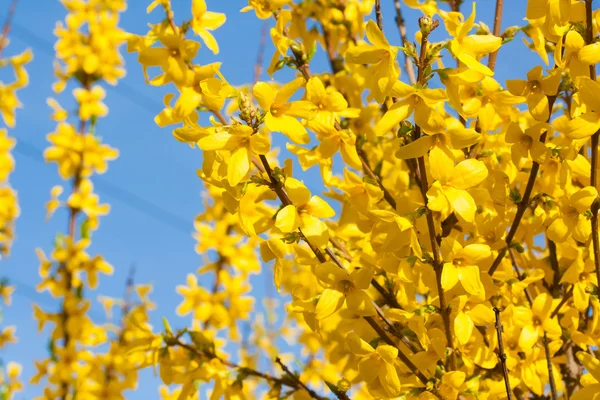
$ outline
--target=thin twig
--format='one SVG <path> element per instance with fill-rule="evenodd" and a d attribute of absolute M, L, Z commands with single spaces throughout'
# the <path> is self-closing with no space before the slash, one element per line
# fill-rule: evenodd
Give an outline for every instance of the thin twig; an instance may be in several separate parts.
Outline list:
<path fill-rule="evenodd" d="M 599 204 L 597 198 L 592 204 L 591 208 L 592 216 L 590 220 L 592 233 L 591 232 L 593 246 L 595 269 L 598 282 L 600 283 L 600 245 L 598 227 L 598 220 Z M 597 188 L 597 183 L 598 149 L 600 130 L 592 134 L 591 143 L 591 165 L 590 186 Z M 586 20 L 585 40 L 588 45 L 592 43 L 594 38 L 593 30 L 592 17 L 593 17 L 592 0 L 585 0 Z M 589 74 L 591 79 L 595 81 L 596 79 L 596 67 L 594 63 L 589 66 Z"/>
<path fill-rule="evenodd" d="M 559 313 L 563 305 L 570 299 L 573 294 L 574 289 L 574 285 L 572 285 L 568 291 L 566 291 L 561 300 L 553 312 L 551 313 L 550 318 L 552 318 L 556 317 Z"/>
<path fill-rule="evenodd" d="M 495 316 L 496 320 L 495 328 L 497 333 L 498 343 L 498 358 L 499 358 L 503 374 L 507 396 L 508 400 L 512 400 L 512 393 L 509 380 L 509 375 L 507 367 L 506 362 L 507 357 L 504 351 L 503 339 L 502 337 L 503 327 L 501 323 L 500 316 L 501 309 L 494 307 Z"/>
<path fill-rule="evenodd" d="M 175 344 L 187 350 L 198 358 L 202 359 L 206 358 L 219 360 L 222 364 L 238 370 L 242 371 L 248 375 L 257 377 L 265 380 L 268 382 L 283 386 L 287 386 L 293 389 L 298 390 L 299 387 L 285 379 L 279 378 L 273 376 L 253 369 L 248 367 L 244 367 L 237 364 L 221 358 L 215 354 L 206 351 L 202 352 L 193 346 L 182 342 L 179 338 L 174 338 L 174 344 Z"/>
<path fill-rule="evenodd" d="M 512 224 L 505 240 L 506 246 L 498 252 L 498 254 L 488 272 L 492 276 L 500 264 L 513 240 L 524 214 L 528 207 L 530 198 L 540 166 L 539 162 L 533 161 L 526 187 L 521 200 L 519 204 Z M 556 96 L 548 96 L 548 99 L 550 115 L 552 114 L 552 110 Z M 539 141 L 544 144 L 546 140 L 547 132 L 544 132 L 540 137 Z M 548 120 L 549 121 L 551 117 L 549 115 Z"/>
<path fill-rule="evenodd" d="M 383 17 L 381 9 L 381 0 L 375 0 L 375 8 L 376 20 L 378 28 L 383 32 Z"/>
<path fill-rule="evenodd" d="M 2 30 L 2 35 L 0 38 L 0 60 L 4 50 L 8 42 L 8 35 L 10 31 L 12 23 L 13 18 L 15 13 L 18 0 L 12 0 L 10 5 L 8 11 Z"/>
<path fill-rule="evenodd" d="M 549 381 L 551 392 L 551 396 L 552 400 L 557 400 L 558 398 L 557 392 L 556 383 L 554 378 L 553 369 L 551 358 L 548 342 L 547 334 L 548 333 L 544 332 L 543 342 L 544 346 L 547 363 L 548 372 L 549 376 Z"/>
<path fill-rule="evenodd" d="M 503 4 L 504 0 L 496 0 L 495 14 L 494 21 L 493 33 L 495 36 L 500 37 L 501 24 L 503 11 Z M 496 64 L 497 57 L 499 49 L 490 54 L 488 58 L 488 68 L 494 71 Z"/>
<path fill-rule="evenodd" d="M 406 47 L 407 43 L 409 43 L 407 39 L 407 32 L 405 20 L 404 20 L 400 4 L 400 0 L 394 0 L 395 9 L 396 13 L 395 21 L 398 28 L 402 43 L 402 46 Z M 415 75 L 414 66 L 412 62 L 409 57 L 405 53 L 404 58 L 404 64 L 406 73 L 407 73 L 410 84 L 413 85 L 416 83 L 416 79 Z"/>
<path fill-rule="evenodd" d="M 267 21 L 265 21 L 262 27 L 260 37 L 259 48 L 258 48 L 256 61 L 254 66 L 253 87 L 259 80 L 263 70 L 263 63 L 264 55 L 266 47 L 266 39 L 268 35 L 268 28 L 269 26 Z"/>
<path fill-rule="evenodd" d="M 440 313 L 444 324 L 447 346 L 452 349 L 454 348 L 450 321 L 450 311 L 447 305 L 444 292 L 441 281 L 442 275 L 442 263 L 439 256 L 437 238 L 435 225 L 431 211 L 426 211 L 426 218 L 433 257 L 433 265 L 436 276 L 436 283 L 440 307 Z M 428 34 L 422 34 L 420 56 L 418 66 L 418 75 L 417 82 L 421 85 L 425 85 L 424 72 L 426 66 L 428 38 Z M 422 156 L 417 159 L 418 170 L 421 184 L 420 189 L 424 203 L 426 209 L 428 205 L 428 198 L 426 194 L 429 188 L 424 157 Z M 421 135 L 421 128 L 416 124 L 413 133 L 413 141 L 417 140 Z M 452 351 L 450 358 L 450 368 L 456 369 L 455 355 Z"/>
<path fill-rule="evenodd" d="M 276 358 L 276 363 L 280 365 L 283 370 L 296 384 L 307 392 L 311 398 L 320 400 L 324 398 L 320 396 L 301 381 L 299 377 L 293 372 L 283 363 L 279 357 Z"/>

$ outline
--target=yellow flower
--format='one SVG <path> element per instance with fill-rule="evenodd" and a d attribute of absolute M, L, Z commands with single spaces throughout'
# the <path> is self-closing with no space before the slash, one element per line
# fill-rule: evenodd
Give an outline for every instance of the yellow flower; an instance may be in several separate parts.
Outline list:
<path fill-rule="evenodd" d="M 349 311 L 356 315 L 366 316 L 375 314 L 375 309 L 369 296 L 365 291 L 369 286 L 374 273 L 373 269 L 368 267 L 357 269 L 350 273 L 331 262 L 319 264 L 315 267 L 315 274 L 322 285 L 326 287 L 321 294 L 315 310 L 317 321 L 326 318 L 340 309 L 345 303 Z"/>
<path fill-rule="evenodd" d="M 491 324 L 494 322 L 495 316 L 490 305 L 474 302 L 470 302 L 467 296 L 463 295 L 460 295 L 451 302 L 452 309 L 452 313 L 454 316 L 454 321 L 453 325 L 455 335 L 461 345 L 464 345 L 468 343 L 472 336 L 474 326 L 486 326 Z M 467 251 L 468 246 L 463 251 Z"/>
<path fill-rule="evenodd" d="M 488 170 L 483 162 L 473 159 L 467 159 L 454 166 L 454 162 L 443 152 L 443 150 L 436 146 L 431 149 L 429 157 L 431 169 L 431 174 L 436 181 L 431 186 L 427 193 L 428 201 L 428 208 L 433 211 L 441 212 L 445 215 L 450 213 L 452 209 L 462 218 L 468 222 L 473 222 L 477 208 L 473 198 L 467 190 L 475 186 L 484 181 L 488 174 Z"/>
<path fill-rule="evenodd" d="M 44 151 L 44 157 L 47 162 L 56 162 L 58 165 L 59 173 L 63 179 L 70 179 L 81 168 L 81 176 L 89 176 L 93 171 L 100 174 L 105 172 L 107 168 L 107 161 L 115 159 L 118 155 L 118 151 L 106 145 L 101 144 L 100 139 L 91 134 L 79 134 L 71 124 L 63 123 L 59 123 L 56 131 L 47 135 L 48 140 L 54 145 Z"/>
<path fill-rule="evenodd" d="M 260 132 L 254 133 L 253 128 L 245 125 L 237 124 L 224 127 L 218 130 L 213 134 L 208 135 L 200 139 L 197 143 L 199 148 L 206 151 L 217 150 L 228 150 L 230 154 L 227 164 L 227 178 L 231 186 L 236 186 L 247 174 L 250 169 L 253 155 L 263 155 L 268 153 L 270 148 L 270 141 L 267 135 Z"/>
<path fill-rule="evenodd" d="M 197 42 L 185 39 L 179 35 L 171 34 L 159 36 L 159 41 L 164 47 L 151 47 L 143 49 L 139 54 L 138 59 L 139 63 L 143 65 L 143 71 L 147 82 L 156 85 L 163 85 L 172 82 L 182 85 L 193 77 L 193 71 L 189 69 L 187 64 L 195 57 L 200 46 Z M 156 66 L 160 67 L 164 73 L 148 82 L 147 68 Z"/>
<path fill-rule="evenodd" d="M 441 13 L 445 23 L 448 33 L 454 37 L 450 42 L 450 50 L 455 57 L 469 68 L 488 76 L 492 76 L 494 72 L 477 60 L 483 56 L 498 50 L 502 42 L 501 38 L 490 34 L 478 35 L 467 35 L 474 25 L 476 14 L 476 5 L 473 1 L 472 8 L 472 13 L 466 21 L 462 22 L 463 17 L 462 14 L 453 12 L 449 13 Z"/>
<path fill-rule="evenodd" d="M 444 115 L 435 107 L 446 100 L 446 92 L 442 89 L 428 89 L 426 88 L 418 89 L 408 85 L 398 80 L 393 86 L 390 95 L 396 98 L 400 99 L 391 106 L 375 127 L 375 133 L 379 136 L 386 134 L 396 125 L 407 118 L 414 113 L 414 120 L 416 125 L 420 127 L 423 132 L 429 134 L 435 134 L 443 131 L 446 125 Z"/>
<path fill-rule="evenodd" d="M 79 104 L 79 116 L 82 120 L 86 121 L 94 117 L 103 117 L 107 115 L 108 109 L 102 102 L 102 100 L 105 96 L 105 92 L 103 88 L 99 86 L 93 86 L 91 90 L 80 88 L 73 89 L 73 94 L 76 100 Z"/>
<path fill-rule="evenodd" d="M 600 83 L 583 76 L 579 82 L 579 90 L 578 94 L 581 102 L 585 107 L 584 112 L 580 115 L 568 122 L 566 134 L 573 139 L 583 139 L 591 136 L 600 129 L 600 100 L 598 96 L 600 88 Z"/>
<path fill-rule="evenodd" d="M 450 237 L 442 239 L 441 249 L 440 248 L 444 262 L 441 280 L 443 289 L 447 291 L 451 289 L 460 281 L 463 287 L 469 294 L 481 297 L 484 297 L 485 290 L 480 278 L 480 272 L 478 264 L 487 259 L 492 255 L 489 246 L 480 244 L 470 244 L 464 247 L 456 240 Z"/>
<path fill-rule="evenodd" d="M 576 258 L 564 273 L 559 283 L 567 282 L 573 284 L 573 302 L 576 309 L 583 312 L 588 308 L 590 299 L 590 288 L 597 287 L 598 285 L 594 263 L 589 257 L 583 260 L 581 256 Z"/>
<path fill-rule="evenodd" d="M 331 87 L 325 88 L 320 78 L 316 77 L 311 77 L 306 84 L 307 100 L 313 103 L 317 108 L 316 113 L 312 119 L 308 123 L 309 128 L 319 134 L 329 134 L 335 131 L 334 125 L 340 121 L 340 117 L 353 118 L 358 118 L 360 109 L 348 108 L 348 103 L 342 94 Z"/>
<path fill-rule="evenodd" d="M 374 21 L 370 20 L 367 24 L 366 29 L 366 33 L 367 37 L 372 44 L 362 44 L 349 48 L 344 55 L 346 62 L 354 64 L 370 64 L 369 71 L 369 86 L 372 94 L 379 103 L 383 102 L 400 76 L 400 70 L 396 65 L 395 61 L 398 51 L 397 47 L 391 46 L 383 34 Z"/>
<path fill-rule="evenodd" d="M 550 71 L 548 76 L 543 77 L 543 70 L 541 66 L 536 66 L 527 73 L 527 81 L 523 80 L 507 80 L 507 87 L 511 94 L 518 96 L 522 96 L 526 97 L 529 110 L 531 114 L 537 121 L 546 122 L 549 120 L 550 112 L 548 96 L 556 96 L 560 84 L 561 76 L 561 72 L 558 68 Z"/>
<path fill-rule="evenodd" d="M 265 113 L 265 122 L 268 129 L 274 132 L 281 132 L 295 143 L 306 144 L 310 142 L 309 135 L 305 128 L 296 118 L 312 119 L 317 108 L 310 101 L 289 101 L 295 92 L 304 85 L 305 81 L 303 78 L 298 78 L 284 85 L 277 91 L 273 89 L 271 85 L 263 82 L 258 82 L 253 89 L 253 93 L 258 103 Z"/>
<path fill-rule="evenodd" d="M 319 218 L 330 218 L 335 215 L 335 211 L 319 196 L 312 196 L 308 188 L 301 182 L 293 178 L 286 178 L 284 186 L 287 194 L 293 203 L 284 207 L 277 214 L 275 222 L 276 227 L 285 233 L 292 232 L 299 228 L 301 228 L 304 235 L 310 242 L 319 247 L 325 246 L 329 239 L 329 231 L 327 227 Z"/>
<path fill-rule="evenodd" d="M 528 128 L 523 132 L 517 123 L 511 123 L 508 127 L 506 132 L 505 141 L 511 145 L 511 157 L 514 164 L 518 167 L 522 158 L 526 158 L 530 155 L 533 160 L 537 162 L 544 162 L 546 156 L 548 151 L 544 143 L 539 140 L 542 134 L 550 130 L 550 126 L 546 122 L 542 123 L 538 123 Z"/>
<path fill-rule="evenodd" d="M 192 13 L 193 17 L 190 23 L 192 28 L 196 34 L 200 36 L 206 45 L 213 53 L 218 54 L 219 50 L 218 43 L 209 31 L 215 30 L 225 23 L 226 19 L 226 14 L 207 11 L 207 8 L 205 0 L 192 0 Z"/>
<path fill-rule="evenodd" d="M 358 364 L 358 370 L 360 378 L 366 382 L 370 393 L 377 398 L 394 398 L 400 395 L 401 391 L 401 383 L 398 375 L 398 349 L 392 346 L 386 345 L 380 345 L 375 349 L 369 344 L 360 338 L 355 332 L 350 332 L 346 338 L 346 341 L 350 349 L 360 360 Z"/>
<path fill-rule="evenodd" d="M 556 316 L 549 318 L 555 307 L 552 297 L 546 293 L 541 293 L 535 298 L 531 309 L 523 307 L 519 317 L 520 326 L 523 326 L 519 339 L 519 347 L 525 351 L 529 351 L 537 342 L 540 336 L 546 332 L 550 338 L 557 338 L 561 336 L 562 332 Z"/>
<path fill-rule="evenodd" d="M 588 219 L 584 214 L 589 210 L 592 204 L 598 197 L 598 192 L 594 187 L 588 186 L 577 191 L 571 195 L 568 199 L 564 196 L 560 198 L 560 208 L 561 212 L 559 217 L 557 217 L 547 229 L 547 235 L 550 240 L 557 242 L 565 242 L 571 234 L 575 240 L 582 242 L 586 242 L 591 233 L 591 226 Z"/>
<path fill-rule="evenodd" d="M 260 19 L 265 19 L 270 18 L 273 14 L 275 12 L 291 1 L 292 0 L 248 0 L 248 6 L 241 9 L 241 12 L 247 12 L 251 10 L 255 10 L 256 16 Z"/>
<path fill-rule="evenodd" d="M 598 400 L 600 397 L 600 361 L 599 361 L 591 355 L 586 352 L 581 351 L 577 353 L 577 357 L 583 365 L 588 373 L 588 374 L 582 376 L 581 381 L 583 387 L 576 392 L 571 397 L 572 400 Z"/>

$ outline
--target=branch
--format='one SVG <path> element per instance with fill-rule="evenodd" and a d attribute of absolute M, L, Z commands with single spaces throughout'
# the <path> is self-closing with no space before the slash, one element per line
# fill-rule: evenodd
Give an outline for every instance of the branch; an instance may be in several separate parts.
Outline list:
<path fill-rule="evenodd" d="M 405 47 L 408 42 L 407 37 L 407 32 L 404 18 L 401 9 L 400 4 L 400 0 L 394 0 L 396 14 L 395 21 L 398 28 L 403 46 Z M 404 53 L 404 65 L 411 85 L 414 85 L 416 82 L 414 67 L 409 57 Z"/>
<path fill-rule="evenodd" d="M 543 342 L 545 351 L 546 358 L 549 377 L 549 381 L 551 392 L 551 396 L 552 400 L 557 400 L 558 398 L 555 379 L 554 378 L 553 370 L 550 352 L 548 342 L 547 334 L 544 332 Z"/>
<path fill-rule="evenodd" d="M 495 316 L 496 320 L 495 328 L 497 333 L 498 343 L 498 357 L 500 361 L 504 379 L 507 396 L 508 400 L 512 400 L 512 393 L 509 380 L 508 367 L 507 369 L 506 361 L 507 357 L 504 351 L 503 339 L 502 337 L 503 327 L 500 320 L 500 315 L 501 309 L 494 307 Z"/>
<path fill-rule="evenodd" d="M 590 220 L 592 233 L 591 232 L 593 246 L 595 269 L 597 280 L 600 285 L 600 247 L 598 227 L 598 218 L 599 206 L 598 199 L 595 200 L 591 207 L 592 216 Z M 598 131 L 592 135 L 591 146 L 591 165 L 590 186 L 597 188 L 598 180 L 597 172 L 598 162 L 598 148 L 600 131 Z M 592 1 L 594 0 L 585 0 L 586 22 L 585 40 L 587 45 L 593 43 L 594 36 L 593 31 L 592 16 L 593 18 Z M 596 68 L 595 64 L 591 64 L 589 67 L 590 78 L 595 81 L 596 79 Z"/>
<path fill-rule="evenodd" d="M 505 255 L 516 233 L 525 212 L 528 207 L 530 198 L 540 166 L 539 162 L 533 161 L 533 163 L 522 199 L 518 206 L 516 214 L 508 234 L 507 235 L 505 241 L 507 247 L 500 250 L 488 272 L 490 276 L 494 274 L 495 270 L 497 269 Z M 548 118 L 548 123 L 550 120 L 553 106 L 557 96 L 548 96 L 550 115 Z M 545 144 L 547 133 L 545 131 L 540 137 L 539 141 Z M 600 276 L 600 271 L 598 271 L 598 275 Z"/>
<path fill-rule="evenodd" d="M 442 277 L 442 263 L 439 256 L 437 239 L 435 226 L 432 213 L 428 210 L 426 213 L 426 217 L 433 259 L 433 266 L 436 276 L 436 283 L 440 307 L 440 312 L 444 324 L 447 346 L 453 349 L 453 341 L 450 320 L 450 311 L 447 305 L 444 292 L 441 281 Z M 427 54 L 426 50 L 428 42 L 428 35 L 423 32 L 418 67 L 418 84 L 425 85 L 424 72 L 426 66 L 427 58 Z M 421 184 L 420 188 L 425 208 L 428 206 L 428 198 L 426 194 L 429 187 L 424 157 L 420 156 L 417 161 Z M 417 140 L 421 135 L 421 128 L 416 124 L 413 133 L 413 141 Z M 450 357 L 450 365 L 452 369 L 456 369 L 455 356 L 453 352 Z"/>
<path fill-rule="evenodd" d="M 381 0 L 375 0 L 375 10 L 377 25 L 379 29 L 383 32 L 383 18 L 381 10 Z"/>
<path fill-rule="evenodd" d="M 504 0 L 496 0 L 495 14 L 494 21 L 493 33 L 495 36 L 500 37 L 501 24 L 502 18 L 503 8 L 503 4 Z M 494 71 L 496 65 L 496 61 L 499 49 L 489 55 L 488 60 L 488 68 Z"/>
<path fill-rule="evenodd" d="M 310 396 L 311 398 L 320 400 L 324 398 L 320 396 L 300 380 L 298 376 L 294 373 L 283 363 L 279 357 L 277 356 L 276 361 L 287 375 L 300 387 L 306 391 Z"/>
<path fill-rule="evenodd" d="M 219 360 L 222 364 L 242 371 L 248 375 L 257 377 L 265 380 L 268 382 L 283 386 L 287 386 L 295 390 L 299 390 L 299 387 L 293 384 L 288 381 L 247 367 L 243 367 L 235 363 L 223 359 L 216 355 L 216 354 L 204 351 L 202 352 L 195 347 L 182 342 L 177 338 L 173 338 L 174 342 L 173 343 L 187 350 L 198 358 L 203 359 L 201 358 L 215 359 Z"/>
<path fill-rule="evenodd" d="M 2 29 L 2 34 L 0 44 L 0 60 L 4 50 L 8 43 L 8 36 L 12 23 L 13 18 L 15 13 L 18 0 L 12 0 Z"/>

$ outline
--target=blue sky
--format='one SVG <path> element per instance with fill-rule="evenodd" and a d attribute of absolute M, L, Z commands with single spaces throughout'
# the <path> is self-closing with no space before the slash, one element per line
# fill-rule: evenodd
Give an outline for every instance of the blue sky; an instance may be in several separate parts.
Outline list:
<path fill-rule="evenodd" d="M 154 124 L 153 117 L 162 109 L 162 96 L 168 89 L 145 86 L 135 55 L 124 54 L 128 73 L 116 89 L 108 88 L 106 102 L 111 112 L 99 122 L 97 132 L 108 144 L 119 149 L 120 157 L 111 163 L 108 171 L 96 185 L 101 198 L 113 206 L 110 215 L 102 219 L 100 230 L 94 234 L 91 254 L 100 253 L 116 268 L 113 276 L 100 278 L 100 290 L 90 295 L 122 296 L 129 268 L 136 264 L 135 282 L 154 284 L 153 300 L 159 304 L 152 319 L 159 328 L 161 316 L 167 316 L 174 326 L 184 327 L 186 320 L 176 318 L 174 311 L 181 299 L 175 292 L 176 285 L 184 283 L 186 275 L 200 267 L 201 257 L 195 253 L 192 220 L 202 209 L 202 183 L 194 173 L 201 165 L 201 152 L 174 140 L 169 128 L 161 129 Z M 32 313 L 32 301 L 50 311 L 59 306 L 49 295 L 36 293 L 34 288 L 38 281 L 38 262 L 34 249 L 40 247 L 49 253 L 56 233 L 66 231 L 67 215 L 60 211 L 49 221 L 45 220 L 45 204 L 52 186 L 66 183 L 61 181 L 54 166 L 39 162 L 40 154 L 36 151 L 46 147 L 45 135 L 56 128 L 45 100 L 52 95 L 51 86 L 54 81 L 52 66 L 53 29 L 55 21 L 64 19 L 65 10 L 58 1 L 20 0 L 15 16 L 10 45 L 4 55 L 10 55 L 29 47 L 34 51 L 34 61 L 27 66 L 30 76 L 30 85 L 18 94 L 25 107 L 17 112 L 17 127 L 9 133 L 20 142 L 15 153 L 16 169 L 10 179 L 19 194 L 21 210 L 16 229 L 17 237 L 10 257 L 0 261 L 0 276 L 6 277 L 17 287 L 12 306 L 3 311 L 3 324 L 16 325 L 19 343 L 8 347 L 0 356 L 5 360 L 15 360 L 23 364 L 26 380 L 34 373 L 33 359 L 46 358 L 47 332 L 38 335 Z M 240 0 L 207 0 L 209 10 L 227 13 L 227 23 L 215 33 L 222 52 L 216 57 L 203 46 L 196 61 L 202 64 L 221 60 L 223 74 L 234 85 L 251 82 L 262 24 L 253 14 L 238 12 L 247 2 Z M 521 43 L 521 35 L 499 52 L 496 77 L 503 85 L 506 79 L 522 77 L 540 58 Z M 148 1 L 134 0 L 122 17 L 122 27 L 131 33 L 145 34 L 148 22 L 157 22 L 163 15 L 158 10 L 148 17 L 145 12 Z M 523 24 L 526 2 L 521 0 L 506 0 L 502 28 Z M 158 379 L 146 370 L 140 382 L 139 391 L 127 394 L 128 399 L 157 398 Z M 385 34 L 392 44 L 401 45 L 394 20 L 393 0 L 383 0 Z M 494 0 L 481 0 L 479 6 L 477 19 L 493 27 Z M 259 297 L 272 292 L 265 287 L 272 282 L 269 277 L 259 276 L 253 280 L 254 294 Z M 176 17 L 188 18 L 190 1 L 174 0 Z M 414 32 L 419 13 L 404 7 L 409 32 Z M 313 72 L 328 71 L 321 48 L 312 66 Z M 29 399 L 40 393 L 43 388 L 27 386 L 17 399 Z M 94 320 L 101 320 L 102 310 L 97 302 L 91 309 Z M 71 103 L 71 94 L 67 91 L 56 98 L 66 105 Z M 9 1 L 1 1 L 0 20 L 4 20 Z M 273 46 L 269 39 L 264 63 L 271 58 Z M 311 185 L 316 171 L 301 176 Z M 274 77 L 284 81 L 290 73 L 280 73 Z M 442 24 L 436 37 L 440 38 L 446 34 Z M 471 2 L 466 2 L 462 8 L 468 15 Z"/>

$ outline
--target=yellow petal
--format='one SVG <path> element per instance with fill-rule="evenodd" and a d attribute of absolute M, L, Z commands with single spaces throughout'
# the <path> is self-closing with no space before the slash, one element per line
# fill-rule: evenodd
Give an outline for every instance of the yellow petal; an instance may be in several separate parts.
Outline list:
<path fill-rule="evenodd" d="M 587 138 L 591 136 L 600 129 L 600 114 L 593 112 L 588 112 L 568 122 L 567 128 L 566 135 L 573 139 L 582 139 Z"/>
<path fill-rule="evenodd" d="M 478 304 L 466 312 L 476 326 L 483 326 L 488 325 L 493 323 L 495 319 L 495 315 L 491 308 L 483 304 Z"/>
<path fill-rule="evenodd" d="M 316 317 L 319 320 L 326 318 L 333 314 L 343 306 L 345 299 L 344 295 L 339 291 L 331 289 L 325 289 L 321 294 L 315 309 Z"/>
<path fill-rule="evenodd" d="M 481 295 L 485 292 L 484 287 L 481 281 L 479 268 L 476 266 L 464 266 L 458 268 L 458 272 L 459 278 L 464 289 L 469 293 L 476 296 Z"/>
<path fill-rule="evenodd" d="M 531 114 L 537 121 L 544 122 L 548 120 L 550 113 L 548 100 L 545 94 L 541 93 L 534 93 L 527 96 L 527 102 L 529 110 Z"/>
<path fill-rule="evenodd" d="M 393 127 L 403 120 L 407 119 L 412 112 L 413 108 L 412 104 L 406 100 L 396 102 L 392 107 L 391 106 L 382 118 L 376 125 L 374 130 L 376 135 L 381 136 L 392 130 Z"/>
<path fill-rule="evenodd" d="M 425 155 L 433 145 L 435 142 L 435 138 L 426 134 L 415 141 L 401 147 L 395 154 L 397 158 L 402 159 L 409 159 L 421 157 Z"/>
<path fill-rule="evenodd" d="M 458 190 L 452 187 L 447 186 L 442 190 L 445 196 L 448 200 L 455 212 L 467 222 L 473 222 L 477 206 L 471 195 L 467 191 L 463 190 Z"/>
<path fill-rule="evenodd" d="M 375 315 L 375 309 L 373 305 L 373 301 L 371 299 L 365 291 L 359 289 L 355 289 L 348 293 L 346 297 L 346 304 L 349 311 L 357 315 L 362 316 L 368 316 Z"/>
<path fill-rule="evenodd" d="M 453 288 L 457 284 L 459 280 L 458 273 L 458 268 L 452 263 L 444 263 L 441 280 L 442 288 L 447 291 Z"/>
<path fill-rule="evenodd" d="M 296 209 L 293 205 L 289 205 L 278 211 L 276 219 L 275 226 L 283 232 L 286 233 L 294 231 L 298 228 L 300 224 L 300 220 L 297 213 Z"/>
<path fill-rule="evenodd" d="M 274 89 L 268 84 L 264 82 L 259 82 L 254 85 L 253 90 L 253 94 L 261 108 L 267 112 L 271 107 L 274 102 L 275 97 L 276 93 Z"/>
<path fill-rule="evenodd" d="M 292 201 L 294 205 L 299 206 L 307 204 L 311 196 L 310 190 L 300 181 L 294 178 L 286 178 L 284 186 L 285 190 L 289 197 Z"/>
<path fill-rule="evenodd" d="M 472 320 L 463 312 L 459 312 L 454 321 L 454 328 L 455 334 L 460 344 L 464 345 L 468 342 L 471 337 L 473 331 L 474 325 Z"/>
<path fill-rule="evenodd" d="M 473 187 L 484 181 L 487 178 L 488 172 L 487 168 L 483 162 L 475 159 L 467 159 L 458 164 L 451 173 L 453 177 L 448 182 L 449 184 L 458 189 L 468 189 Z"/>
<path fill-rule="evenodd" d="M 250 160 L 247 147 L 240 147 L 232 153 L 229 160 L 228 167 L 228 180 L 231 186 L 236 186 L 246 175 L 250 169 Z"/>

